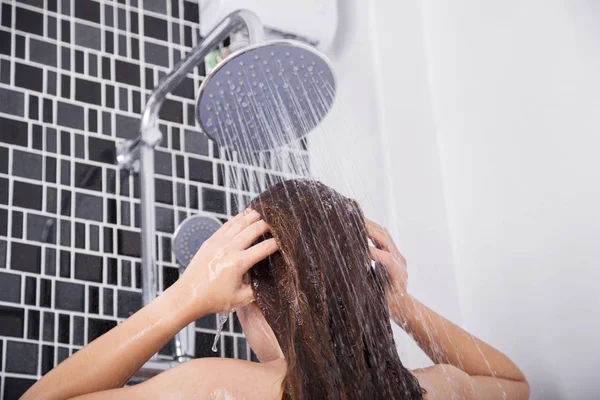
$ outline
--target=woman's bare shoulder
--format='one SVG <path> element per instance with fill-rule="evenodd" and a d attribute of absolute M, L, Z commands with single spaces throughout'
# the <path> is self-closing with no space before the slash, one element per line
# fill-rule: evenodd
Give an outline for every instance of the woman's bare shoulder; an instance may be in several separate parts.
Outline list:
<path fill-rule="evenodd" d="M 468 384 L 469 375 L 461 370 L 451 365 L 437 364 L 426 368 L 418 369 L 411 371 L 418 380 L 420 385 L 426 392 L 424 398 L 428 400 L 455 398 L 468 398 L 464 389 Z"/>
<path fill-rule="evenodd" d="M 455 398 L 467 400 L 484 398 L 489 399 L 529 400 L 530 392 L 527 381 L 516 381 L 487 376 L 471 376 L 460 369 L 451 365 L 443 364 L 437 364 L 429 367 L 412 371 L 413 375 L 417 378 L 421 386 L 428 393 L 423 397 L 427 400 L 433 400 Z"/>
<path fill-rule="evenodd" d="M 192 398 L 204 398 L 214 400 L 237 398 L 244 398 L 248 400 L 280 399 L 282 392 L 281 385 L 286 371 L 279 362 L 267 363 L 262 364 L 243 360 L 220 358 L 204 358 L 192 360 L 164 372 L 137 387 L 135 397 L 147 398 L 147 395 L 159 393 L 164 396 L 172 395 L 179 399 Z"/>

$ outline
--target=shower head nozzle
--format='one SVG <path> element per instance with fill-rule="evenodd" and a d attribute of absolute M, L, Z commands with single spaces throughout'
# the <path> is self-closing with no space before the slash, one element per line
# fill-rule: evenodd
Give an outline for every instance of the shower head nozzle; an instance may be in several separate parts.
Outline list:
<path fill-rule="evenodd" d="M 172 250 L 180 267 L 184 269 L 191 261 L 193 257 L 205 241 L 213 235 L 222 225 L 220 221 L 212 217 L 199 215 L 195 215 L 183 220 L 173 235 L 172 246 Z"/>
<path fill-rule="evenodd" d="M 333 71 L 328 60 L 311 46 L 291 40 L 281 40 L 261 43 L 244 48 L 232 54 L 213 69 L 200 86 L 196 104 L 196 117 L 203 131 L 220 146 L 243 152 L 255 152 L 279 147 L 302 137 L 314 129 L 328 113 L 334 101 L 336 87 Z"/>

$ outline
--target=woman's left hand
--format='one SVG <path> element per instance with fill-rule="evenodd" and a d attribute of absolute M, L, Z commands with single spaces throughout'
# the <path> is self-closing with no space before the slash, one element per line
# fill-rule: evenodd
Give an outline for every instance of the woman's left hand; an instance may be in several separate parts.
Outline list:
<path fill-rule="evenodd" d="M 226 223 L 205 242 L 196 254 L 178 281 L 172 286 L 179 304 L 192 313 L 191 318 L 196 319 L 205 314 L 230 311 L 248 304 L 253 300 L 253 291 L 249 282 L 243 282 L 244 274 L 255 264 L 278 250 L 275 240 L 271 238 L 252 246 L 257 240 L 269 230 L 269 226 L 261 218 L 258 212 L 247 209 Z"/>

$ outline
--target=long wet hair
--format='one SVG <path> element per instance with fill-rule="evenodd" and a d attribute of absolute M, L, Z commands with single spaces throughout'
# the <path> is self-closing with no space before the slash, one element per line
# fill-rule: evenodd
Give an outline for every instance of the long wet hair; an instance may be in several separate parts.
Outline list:
<path fill-rule="evenodd" d="M 308 180 L 289 180 L 272 186 L 252 201 L 251 205 L 271 227 L 271 234 L 278 242 L 280 251 L 256 265 L 250 274 L 257 303 L 275 334 L 287 362 L 287 372 L 283 383 L 284 399 L 422 399 L 422 392 L 417 380 L 401 363 L 394 342 L 384 289 L 389 282 L 384 268 L 372 268 L 363 214 L 358 204 L 319 182 Z"/>

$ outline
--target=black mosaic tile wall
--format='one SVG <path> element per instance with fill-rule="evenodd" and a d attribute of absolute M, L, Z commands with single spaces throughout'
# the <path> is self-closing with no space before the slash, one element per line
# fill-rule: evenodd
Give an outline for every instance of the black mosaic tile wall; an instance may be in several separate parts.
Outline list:
<path fill-rule="evenodd" d="M 139 116 L 146 98 L 159 80 L 198 40 L 199 8 L 197 2 L 184 0 L 1 0 L 0 9 L 0 398 L 17 399 L 31 384 L 65 358 L 136 311 L 141 306 L 140 219 L 139 180 L 120 170 L 115 167 L 115 141 L 136 138 Z M 262 154 L 254 165 L 240 164 L 197 131 L 194 119 L 194 97 L 205 72 L 200 66 L 175 92 L 163 106 L 160 127 L 165 137 L 156 154 L 156 216 L 159 265 L 159 283 L 161 291 L 175 281 L 179 275 L 170 248 L 171 233 L 183 219 L 202 210 L 224 220 L 248 203 L 249 199 L 273 182 L 305 171 L 307 160 L 306 143 L 276 152 Z M 220 356 L 249 358 L 251 354 L 235 317 L 226 326 Z M 197 357 L 214 356 L 211 349 L 216 323 L 214 314 L 197 321 Z"/>

